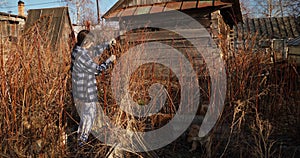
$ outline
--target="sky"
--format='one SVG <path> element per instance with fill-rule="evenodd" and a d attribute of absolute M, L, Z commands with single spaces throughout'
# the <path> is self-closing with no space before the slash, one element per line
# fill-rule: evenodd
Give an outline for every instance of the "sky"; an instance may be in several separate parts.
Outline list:
<path fill-rule="evenodd" d="M 26 12 L 30 9 L 48 8 L 57 7 L 66 6 L 66 3 L 61 0 L 22 0 L 25 4 L 25 12 Z M 0 0 L 0 12 L 10 13 L 11 11 L 11 14 L 18 14 L 17 4 L 19 0 Z M 99 0 L 100 4 L 100 8 L 101 14 L 103 14 L 117 2 L 117 0 Z M 96 11 L 96 0 L 90 0 L 94 2 L 95 9 Z"/>

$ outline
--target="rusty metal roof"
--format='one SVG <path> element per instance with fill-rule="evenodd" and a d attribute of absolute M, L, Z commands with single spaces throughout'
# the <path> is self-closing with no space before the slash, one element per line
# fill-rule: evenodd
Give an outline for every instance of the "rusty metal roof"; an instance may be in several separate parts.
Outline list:
<path fill-rule="evenodd" d="M 209 1 L 181 1 L 179 2 L 166 2 L 150 4 L 132 6 L 124 8 L 113 10 L 108 11 L 103 17 L 103 18 L 108 19 L 112 19 L 129 16 L 133 16 L 140 15 L 157 13 L 170 11 L 175 10 L 184 11 L 182 10 L 195 9 L 210 7 L 231 7 L 232 5 L 231 3 L 227 3 L 219 1 L 213 1 L 215 2 Z"/>

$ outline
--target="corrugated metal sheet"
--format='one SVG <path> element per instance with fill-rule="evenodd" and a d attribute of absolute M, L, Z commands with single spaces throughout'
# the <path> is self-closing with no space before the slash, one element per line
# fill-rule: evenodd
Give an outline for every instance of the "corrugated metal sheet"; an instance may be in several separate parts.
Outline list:
<path fill-rule="evenodd" d="M 218 1 L 217 1 L 213 3 L 210 1 L 203 1 L 199 2 L 195 1 L 182 1 L 180 2 L 167 2 L 150 4 L 144 5 L 134 6 L 116 10 L 107 14 L 106 14 L 102 17 L 107 18 L 117 18 L 129 16 L 133 16 L 145 14 L 150 14 L 155 13 L 164 12 L 172 10 L 181 10 L 179 11 L 185 10 L 198 8 L 215 7 L 230 7 L 232 3 L 226 3 Z"/>

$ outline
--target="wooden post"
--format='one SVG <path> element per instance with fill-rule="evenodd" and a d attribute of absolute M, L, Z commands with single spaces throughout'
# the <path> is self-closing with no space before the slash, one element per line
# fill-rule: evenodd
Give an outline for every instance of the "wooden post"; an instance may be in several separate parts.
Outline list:
<path fill-rule="evenodd" d="M 97 18 L 98 22 L 97 20 L 98 24 L 100 24 L 100 11 L 99 0 L 96 0 L 97 8 Z"/>

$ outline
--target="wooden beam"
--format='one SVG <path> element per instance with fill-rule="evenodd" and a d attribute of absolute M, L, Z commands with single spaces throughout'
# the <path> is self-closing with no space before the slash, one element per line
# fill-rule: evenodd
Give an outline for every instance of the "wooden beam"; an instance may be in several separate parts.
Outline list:
<path fill-rule="evenodd" d="M 185 38 L 179 35 L 174 32 L 168 31 L 156 31 L 154 32 L 142 32 L 132 33 L 121 35 L 121 39 L 131 42 L 154 41 L 169 40 L 176 40 L 185 39 Z M 199 38 L 199 40 L 207 40 L 211 37 L 208 33 L 208 31 L 204 28 L 200 29 L 196 29 L 176 30 L 177 31 L 182 34 L 183 34 L 192 39 L 197 38 Z"/>

